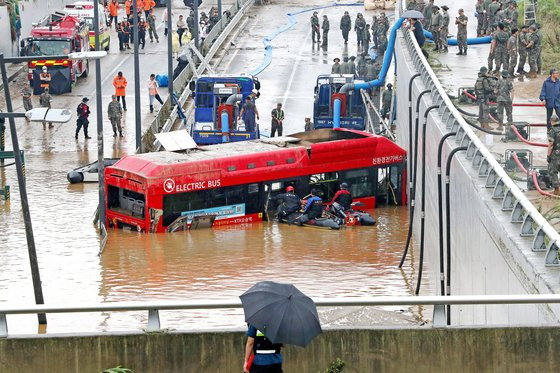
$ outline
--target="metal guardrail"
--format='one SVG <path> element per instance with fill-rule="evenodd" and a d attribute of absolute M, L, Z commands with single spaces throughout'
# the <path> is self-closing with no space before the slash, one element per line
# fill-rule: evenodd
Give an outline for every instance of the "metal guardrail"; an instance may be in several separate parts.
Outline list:
<path fill-rule="evenodd" d="M 207 64 L 199 63 L 197 68 L 198 75 L 202 74 L 205 70 L 208 64 L 247 11 L 253 6 L 254 0 L 248 0 L 243 3 L 242 0 L 238 0 L 227 10 L 231 13 L 232 17 L 227 23 L 222 17 L 222 21 L 215 25 L 202 44 L 202 51 L 206 52 L 205 57 Z M 162 145 L 155 138 L 156 133 L 166 132 L 170 131 L 178 116 L 177 108 L 175 107 L 169 112 L 171 105 L 171 98 L 169 94 L 161 109 L 157 114 L 152 123 L 142 137 L 142 149 L 137 149 L 137 151 L 158 151 Z M 190 63 L 177 77 L 173 82 L 175 92 L 179 92 L 179 103 L 183 106 L 191 93 L 187 83 L 192 79 L 193 73 L 193 67 Z M 195 55 L 194 61 L 201 62 Z"/>
<path fill-rule="evenodd" d="M 361 88 L 360 92 L 364 100 L 368 103 L 375 115 L 375 117 L 371 114 L 369 108 L 366 112 L 368 119 L 369 128 L 367 130 L 373 133 L 377 133 L 374 122 L 378 121 L 380 125 L 382 125 L 388 138 L 392 140 L 392 141 L 396 141 L 396 137 L 390 129 L 387 124 L 386 120 L 382 118 L 381 114 L 366 90 L 362 89 Z"/>
<path fill-rule="evenodd" d="M 559 257 L 560 235 L 540 213 L 510 177 L 470 127 L 451 101 L 423 54 L 413 34 L 408 30 L 401 30 L 412 58 L 413 63 L 425 85 L 431 92 L 432 101 L 439 106 L 438 112 L 446 126 L 452 132 L 457 132 L 456 142 L 462 146 L 468 146 L 466 157 L 478 171 L 478 176 L 486 179 L 485 187 L 492 190 L 492 199 L 502 199 L 502 211 L 511 211 L 511 222 L 519 226 L 519 234 L 523 237 L 533 237 L 531 250 L 535 252 L 546 252 L 545 259 L 545 266 L 560 266 Z"/>
<path fill-rule="evenodd" d="M 510 304 L 555 304 L 560 303 L 560 294 L 538 294 L 536 295 L 486 295 L 464 296 L 389 296 L 367 297 L 323 298 L 314 299 L 317 307 L 340 307 L 403 306 L 430 305 L 434 306 L 433 327 L 446 327 L 445 310 L 445 305 L 487 305 Z M 243 306 L 238 298 L 229 300 L 185 301 L 133 302 L 116 302 L 96 304 L 62 305 L 37 305 L 22 307 L 9 307 L 0 305 L 0 338 L 8 337 L 7 315 L 13 315 L 46 313 L 77 313 L 131 311 L 148 311 L 148 319 L 145 332 L 154 332 L 162 330 L 158 311 L 169 310 L 239 309 Z"/>

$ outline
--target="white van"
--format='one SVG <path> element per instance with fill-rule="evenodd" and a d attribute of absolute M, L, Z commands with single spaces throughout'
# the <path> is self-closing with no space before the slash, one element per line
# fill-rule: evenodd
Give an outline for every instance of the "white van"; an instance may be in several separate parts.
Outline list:
<path fill-rule="evenodd" d="M 94 13 L 94 1 L 77 1 L 64 7 L 64 11 L 69 15 L 84 20 L 89 25 L 90 33 L 89 37 L 90 47 L 91 51 L 95 49 Z M 110 31 L 107 25 L 108 17 L 104 7 L 100 4 L 98 4 L 99 24 L 99 36 L 100 48 L 109 51 L 110 47 Z"/>

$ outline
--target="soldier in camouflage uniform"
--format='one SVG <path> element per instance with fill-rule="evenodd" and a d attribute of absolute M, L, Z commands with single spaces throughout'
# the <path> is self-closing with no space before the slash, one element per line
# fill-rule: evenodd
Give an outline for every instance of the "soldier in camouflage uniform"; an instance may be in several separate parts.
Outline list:
<path fill-rule="evenodd" d="M 481 37 L 484 33 L 484 15 L 485 17 L 484 8 L 484 4 L 483 0 L 477 0 L 477 3 L 475 9 L 476 9 L 477 25 L 477 37 Z"/>
<path fill-rule="evenodd" d="M 559 120 L 557 116 L 553 115 L 551 118 L 552 127 L 548 133 L 548 149 L 547 154 L 548 170 L 551 177 L 552 186 L 554 190 L 553 194 L 559 196 L 560 196 L 560 184 L 558 174 L 560 171 L 560 129 Z"/>
<path fill-rule="evenodd" d="M 24 108 L 25 112 L 33 109 L 33 105 L 32 100 L 33 93 L 31 88 L 27 81 L 26 77 L 25 79 L 24 86 L 22 90 L 21 89 L 21 94 Z M 26 121 L 29 121 L 29 118 L 26 117 Z"/>
<path fill-rule="evenodd" d="M 382 104 L 381 115 L 383 119 L 388 119 L 388 115 L 390 112 L 390 110 L 393 92 L 392 89 L 392 84 L 390 83 L 386 85 L 387 89 L 383 91 L 382 96 Z"/>
<path fill-rule="evenodd" d="M 518 46 L 519 62 L 518 67 L 516 72 L 519 74 L 525 73 L 524 68 L 527 58 L 527 46 L 529 42 L 529 34 L 527 25 L 523 25 L 520 32 L 518 36 Z"/>
<path fill-rule="evenodd" d="M 509 7 L 507 8 L 505 13 L 506 17 L 506 21 L 508 25 L 508 29 L 517 28 L 519 14 L 517 8 L 517 4 L 513 1 L 509 3 Z"/>
<path fill-rule="evenodd" d="M 431 27 L 431 16 L 432 18 L 434 4 L 434 0 L 429 0 L 429 3 L 425 5 L 423 12 L 424 18 L 422 21 L 424 29 L 429 30 Z"/>
<path fill-rule="evenodd" d="M 441 25 L 441 15 L 439 12 L 439 7 L 437 6 L 433 6 L 433 9 L 431 23 L 431 28 L 430 30 L 432 34 L 432 39 L 434 43 L 435 47 L 434 48 L 435 51 L 439 51 L 441 49 L 440 46 L 441 41 L 440 40 L 439 32 Z"/>
<path fill-rule="evenodd" d="M 497 22 L 496 21 L 496 17 L 497 13 L 500 9 L 501 5 L 496 1 L 498 0 L 493 0 L 491 4 L 489 4 L 487 9 L 488 19 L 488 25 L 487 32 L 491 33 L 495 31 L 496 29 Z"/>
<path fill-rule="evenodd" d="M 346 56 L 344 57 L 343 58 L 343 63 L 340 64 L 340 74 L 350 74 L 349 58 Z"/>
<path fill-rule="evenodd" d="M 312 31 L 312 42 L 315 43 L 315 42 L 320 43 L 320 27 L 319 23 L 318 12 L 314 11 L 313 14 L 310 19 Z"/>
<path fill-rule="evenodd" d="M 341 17 L 340 24 L 340 29 L 341 29 L 344 41 L 344 44 L 347 44 L 349 31 L 351 30 L 351 19 L 349 15 L 348 11 L 345 11 L 343 16 Z"/>
<path fill-rule="evenodd" d="M 328 46 L 328 33 L 330 29 L 330 23 L 328 19 L 327 15 L 323 15 L 323 22 L 321 27 L 323 32 L 323 42 L 322 46 L 323 48 L 327 48 Z"/>
<path fill-rule="evenodd" d="M 358 49 L 362 49 L 359 47 L 363 46 L 363 42 L 365 31 L 366 23 L 361 13 L 358 13 L 357 18 L 355 22 L 354 28 L 356 32 L 357 41 Z"/>
<path fill-rule="evenodd" d="M 459 8 L 459 15 L 460 16 L 456 17 L 455 23 L 457 26 L 457 35 L 458 47 L 459 51 L 456 55 L 467 55 L 467 29 L 468 17 L 464 15 L 464 10 Z"/>
<path fill-rule="evenodd" d="M 387 47 L 388 43 L 387 37 L 385 33 L 380 33 L 382 34 L 378 35 L 378 49 L 377 47 L 378 55 L 382 58 L 383 58 L 385 51 Z"/>
<path fill-rule="evenodd" d="M 377 72 L 374 65 L 374 61 L 370 59 L 366 61 L 366 70 L 367 68 L 366 76 L 366 80 L 369 81 L 373 80 L 377 78 Z"/>
<path fill-rule="evenodd" d="M 501 72 L 502 78 L 498 82 L 497 112 L 499 125 L 498 130 L 503 129 L 503 113 L 505 109 L 507 119 L 509 125 L 513 124 L 512 111 L 512 98 L 513 84 L 509 78 L 508 80 L 509 75 L 508 71 L 504 70 Z"/>
<path fill-rule="evenodd" d="M 487 76 L 488 69 L 484 66 L 480 68 L 475 85 L 475 91 L 477 98 L 477 102 L 479 106 L 479 112 L 478 119 L 484 129 L 490 129 L 490 126 L 488 124 L 488 114 L 489 110 L 488 103 L 489 92 L 492 92 L 492 87 Z"/>
<path fill-rule="evenodd" d="M 441 17 L 441 23 L 439 35 L 440 37 L 441 48 L 443 48 L 442 52 L 447 53 L 448 51 L 448 41 L 449 27 L 450 19 L 449 15 L 447 11 L 449 8 L 445 5 L 441 8 L 443 11 Z"/>
<path fill-rule="evenodd" d="M 483 3 L 484 20 L 483 25 L 483 34 L 481 35 L 487 35 L 490 33 L 489 20 L 489 15 L 488 8 L 489 6 L 492 2 L 492 0 L 484 0 Z"/>
<path fill-rule="evenodd" d="M 527 45 L 527 51 L 530 69 L 529 76 L 531 78 L 536 78 L 537 76 L 538 67 L 537 63 L 538 59 L 538 47 L 540 43 L 539 37 L 534 24 L 529 27 L 529 42 Z"/>
<path fill-rule="evenodd" d="M 509 57 L 508 68 L 509 76 L 512 77 L 514 76 L 514 70 L 517 64 L 518 48 L 518 32 L 517 28 L 513 28 L 511 35 L 506 45 L 507 51 Z"/>
<path fill-rule="evenodd" d="M 40 96 L 39 102 L 40 102 L 41 107 L 51 109 L 52 97 L 49 92 L 49 87 L 45 87 L 43 92 Z M 53 128 L 54 126 L 52 122 L 48 123 L 49 128 Z M 47 123 L 43 122 L 43 128 L 45 129 L 46 124 Z"/>
<path fill-rule="evenodd" d="M 541 75 L 542 69 L 542 53 L 541 55 L 542 49 L 542 45 L 543 37 L 540 24 L 537 22 L 535 22 L 536 32 L 539 42 L 537 46 L 537 73 Z"/>
<path fill-rule="evenodd" d="M 373 16 L 371 27 L 371 35 L 373 44 L 373 48 L 376 49 L 378 48 L 377 34 L 378 34 L 377 30 L 378 26 L 378 20 L 376 16 Z"/>
<path fill-rule="evenodd" d="M 354 61 L 355 61 L 356 57 L 354 56 L 350 56 L 349 58 L 350 62 L 347 63 L 348 65 L 349 74 L 356 76 L 356 65 Z"/>
<path fill-rule="evenodd" d="M 121 119 L 122 121 L 122 113 L 123 113 L 121 105 L 119 101 L 117 101 L 117 96 L 112 94 L 112 100 L 108 106 L 108 118 L 110 119 L 113 131 L 113 137 L 117 137 L 117 129 L 120 137 L 123 137 L 122 132 Z"/>
<path fill-rule="evenodd" d="M 504 69 L 508 68 L 509 57 L 507 53 L 506 45 L 509 37 L 508 33 L 504 31 L 504 24 L 498 24 L 498 30 L 494 32 L 492 39 L 490 53 L 493 57 L 495 62 L 495 72 L 500 72 L 502 65 Z"/>
<path fill-rule="evenodd" d="M 340 74 L 341 72 L 341 67 L 340 60 L 337 56 L 333 61 L 334 63 L 332 66 L 331 70 L 331 74 Z"/>
<path fill-rule="evenodd" d="M 152 8 L 147 18 L 147 23 L 149 27 L 149 32 L 150 42 L 153 42 L 154 36 L 156 40 L 159 44 L 159 37 L 157 33 L 157 29 L 155 19 L 156 21 L 156 17 L 154 12 Z"/>

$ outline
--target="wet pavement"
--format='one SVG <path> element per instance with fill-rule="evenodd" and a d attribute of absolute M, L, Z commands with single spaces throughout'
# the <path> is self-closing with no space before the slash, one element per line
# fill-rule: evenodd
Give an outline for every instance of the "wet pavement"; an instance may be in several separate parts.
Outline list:
<path fill-rule="evenodd" d="M 481 66 L 487 66 L 487 58 L 491 44 L 469 45 L 467 56 L 457 56 L 457 47 L 449 47 L 449 54 L 439 54 L 428 48 L 430 56 L 435 58 L 434 70 L 446 90 L 450 95 L 457 96 L 459 87 L 474 87 L 478 72 Z M 485 134 L 477 130 L 479 136 L 498 161 L 505 162 L 507 150 L 515 150 L 533 153 L 533 168 L 547 169 L 546 147 L 532 146 L 519 141 L 504 141 L 503 136 Z M 531 79 L 524 76 L 518 76 L 513 79 L 514 87 L 513 103 L 540 103 L 539 96 L 542 83 L 548 75 L 539 75 L 536 79 Z M 518 186 L 536 206 L 546 212 L 557 204 L 557 199 L 540 195 L 536 190 L 528 190 L 526 174 L 520 170 L 511 173 Z M 513 122 L 546 123 L 546 111 L 544 107 L 525 107 L 513 106 Z M 451 21 L 458 13 L 458 9 L 462 7 L 469 18 L 468 27 L 468 38 L 476 36 L 476 28 L 477 22 L 474 16 L 475 1 L 461 0 L 448 4 Z M 547 144 L 546 127 L 530 127 L 530 141 Z M 470 105 L 461 105 L 461 108 L 471 113 L 478 114 L 478 106 Z M 560 227 L 559 221 L 550 221 L 558 231 Z M 449 29 L 451 34 L 456 34 L 456 27 L 452 24 Z M 525 71 L 529 71 L 528 62 L 525 66 Z M 475 117 L 467 117 L 478 123 Z M 495 129 L 498 124 L 491 124 Z"/>
<path fill-rule="evenodd" d="M 92 222 L 98 195 L 97 184 L 68 185 L 66 174 L 70 169 L 95 160 L 97 156 L 96 140 L 73 140 L 74 123 L 59 125 L 53 130 L 43 130 L 41 125 L 18 122 L 20 145 L 26 152 L 27 186 L 46 303 L 65 303 L 154 300 L 226 299 L 238 296 L 255 282 L 267 279 L 294 283 L 311 297 L 391 295 L 411 294 L 415 284 L 413 259 L 408 261 L 402 271 L 397 266 L 405 243 L 408 211 L 402 207 L 379 207 L 374 214 L 379 223 L 376 227 L 356 227 L 335 231 L 328 231 L 265 223 L 182 233 L 150 235 L 110 230 L 106 251 L 99 257 L 99 235 Z M 329 50 L 325 51 L 311 45 L 309 22 L 310 13 L 301 14 L 294 28 L 274 39 L 273 62 L 259 77 L 263 86 L 257 106 L 261 112 L 261 127 L 266 134 L 270 126 L 270 112 L 278 100 L 286 104 L 285 134 L 302 130 L 304 115 L 312 113 L 313 89 L 317 74 L 330 73 L 332 59 L 337 56 L 356 55 L 355 33 L 345 50 L 337 23 L 346 8 L 338 7 L 320 10 L 331 19 Z M 14 167 L 0 168 L 0 183 L 12 186 L 11 202 L 0 201 L 0 304 L 32 304 L 34 300 L 15 171 Z M 249 14 L 249 20 L 217 71 L 230 73 L 247 72 L 262 63 L 262 38 L 287 21 L 284 13 L 303 9 L 298 2 L 280 1 L 265 8 L 256 6 Z M 420 308 L 386 307 L 378 309 L 356 307 L 352 308 L 320 310 L 324 325 L 410 324 L 431 318 L 429 313 Z M 115 47 L 102 65 L 104 84 L 104 106 L 112 93 L 110 82 L 117 70 L 123 70 L 129 81 L 127 122 L 124 140 L 113 140 L 109 125 L 105 123 L 105 156 L 116 157 L 132 152 L 134 147 L 132 54 L 115 52 Z M 49 315 L 48 332 L 68 332 L 139 329 L 145 326 L 147 313 L 110 313 L 112 314 Z M 162 327 L 201 329 L 244 326 L 241 310 L 215 310 L 195 312 L 162 312 Z M 141 76 L 165 71 L 165 44 L 161 41 L 154 49 L 141 55 Z M 73 109 L 84 94 L 94 98 L 94 81 L 91 77 L 79 83 L 73 95 L 56 96 L 54 106 L 66 105 Z M 10 332 L 15 333 L 36 332 L 35 316 L 8 317 Z M 143 126 L 149 125 L 146 88 L 142 79 Z M 354 19 L 361 7 L 347 7 Z M 322 5 L 322 1 L 314 0 L 304 6 Z M 94 115 L 90 127 L 95 129 Z M 369 20 L 373 13 L 366 12 Z"/>

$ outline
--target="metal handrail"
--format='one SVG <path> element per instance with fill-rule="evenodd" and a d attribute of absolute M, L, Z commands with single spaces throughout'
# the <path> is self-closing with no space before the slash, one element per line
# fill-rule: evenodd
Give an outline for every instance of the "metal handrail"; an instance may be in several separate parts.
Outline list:
<path fill-rule="evenodd" d="M 0 337 L 8 337 L 7 315 L 33 314 L 42 313 L 80 313 L 118 311 L 149 311 L 146 331 L 150 332 L 160 330 L 159 311 L 166 310 L 242 309 L 242 302 L 236 298 L 231 299 L 217 300 L 166 301 L 148 302 L 116 302 L 89 304 L 57 305 L 4 306 L 0 303 Z M 526 294 L 522 295 L 471 295 L 449 296 L 388 296 L 366 297 L 318 298 L 314 301 L 317 307 L 383 306 L 398 306 L 407 305 L 411 306 L 424 305 L 434 305 L 434 326 L 445 327 L 445 322 L 441 323 L 436 320 L 445 320 L 441 317 L 445 305 L 485 305 L 508 304 L 553 304 L 560 303 L 560 294 Z"/>
<path fill-rule="evenodd" d="M 472 146 L 476 147 L 482 158 L 487 162 L 489 166 L 513 196 L 517 202 L 530 217 L 537 227 L 536 231 L 541 231 L 549 238 L 548 251 L 552 249 L 558 252 L 558 246 L 560 239 L 560 235 L 540 213 L 510 177 L 478 137 L 462 116 L 450 99 L 423 54 L 415 38 L 412 34 L 410 30 L 401 30 L 403 33 L 409 47 L 409 51 L 414 54 L 413 61 L 416 66 L 417 70 L 421 72 L 422 77 L 426 86 L 430 88 L 436 101 L 441 103 L 440 114 L 447 113 L 450 115 L 448 124 L 450 119 L 454 120 L 456 125 L 458 125 L 468 138 Z M 545 256 L 549 261 L 549 254 Z"/>
<path fill-rule="evenodd" d="M 393 132 L 392 132 L 388 126 L 386 121 L 382 118 L 381 114 L 375 106 L 373 102 L 364 89 L 360 90 L 363 98 L 369 103 L 372 109 L 378 117 L 380 122 L 383 126 L 387 135 L 392 141 L 396 141 L 396 137 Z M 371 113 L 370 115 L 369 110 L 365 110 L 368 117 L 368 121 L 373 124 L 373 120 L 371 117 Z"/>

